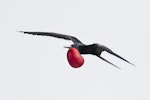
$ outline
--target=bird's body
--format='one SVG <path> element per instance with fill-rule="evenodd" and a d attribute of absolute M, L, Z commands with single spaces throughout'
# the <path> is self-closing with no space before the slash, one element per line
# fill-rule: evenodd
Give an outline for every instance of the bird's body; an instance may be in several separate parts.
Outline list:
<path fill-rule="evenodd" d="M 93 44 L 89 45 L 81 44 L 83 45 L 78 45 L 77 47 L 73 45 L 72 47 L 77 48 L 79 50 L 80 54 L 89 54 L 96 55 L 97 56 L 101 54 L 102 50 L 98 50 L 98 45 L 100 44 Z"/>
<path fill-rule="evenodd" d="M 123 60 L 132 65 L 135 65 L 131 63 L 127 60 L 115 53 L 111 50 L 105 46 L 100 44 L 95 43 L 95 44 L 88 45 L 84 44 L 79 40 L 75 37 L 67 35 L 57 33 L 51 32 L 33 32 L 19 31 L 21 32 L 34 35 L 50 36 L 58 38 L 61 38 L 67 40 L 72 40 L 73 43 L 75 43 L 71 45 L 71 47 L 67 47 L 67 48 L 71 48 L 72 47 L 75 48 L 81 53 L 79 54 L 91 54 L 96 56 L 100 58 L 110 64 L 118 68 L 120 68 L 107 60 L 100 56 L 103 51 L 105 51 Z"/>

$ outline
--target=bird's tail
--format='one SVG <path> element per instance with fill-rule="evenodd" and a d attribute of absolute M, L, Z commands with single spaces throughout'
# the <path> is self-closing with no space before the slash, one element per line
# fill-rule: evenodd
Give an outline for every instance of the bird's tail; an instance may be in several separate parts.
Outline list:
<path fill-rule="evenodd" d="M 106 51 L 111 54 L 117 57 L 130 64 L 134 66 L 135 66 L 135 65 L 124 58 L 115 53 L 111 50 L 108 48 L 104 46 L 103 47 L 104 51 Z"/>
<path fill-rule="evenodd" d="M 99 57 L 99 58 L 110 64 L 119 69 L 121 69 L 121 68 L 112 63 L 104 58 L 100 56 Z"/>

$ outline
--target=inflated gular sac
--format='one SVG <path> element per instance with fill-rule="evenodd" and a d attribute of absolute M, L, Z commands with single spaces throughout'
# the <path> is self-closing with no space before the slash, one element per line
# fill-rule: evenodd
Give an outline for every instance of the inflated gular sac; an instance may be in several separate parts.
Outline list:
<path fill-rule="evenodd" d="M 67 53 L 67 58 L 70 65 L 74 68 L 78 68 L 82 66 L 84 62 L 84 60 L 82 56 L 80 55 L 79 51 L 75 48 L 69 48 L 68 52 Z"/>

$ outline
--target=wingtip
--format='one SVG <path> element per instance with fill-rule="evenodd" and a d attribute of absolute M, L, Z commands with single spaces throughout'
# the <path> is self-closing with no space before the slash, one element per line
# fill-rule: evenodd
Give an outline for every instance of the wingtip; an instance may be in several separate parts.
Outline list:
<path fill-rule="evenodd" d="M 29 32 L 25 31 L 18 31 L 18 32 L 26 34 L 29 34 Z"/>
<path fill-rule="evenodd" d="M 23 31 L 17 31 L 15 32 L 26 33 Z"/>

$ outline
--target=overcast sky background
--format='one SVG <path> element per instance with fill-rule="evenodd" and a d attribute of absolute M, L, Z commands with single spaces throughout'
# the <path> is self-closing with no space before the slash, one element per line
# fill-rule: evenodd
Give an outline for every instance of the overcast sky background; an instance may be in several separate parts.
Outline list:
<path fill-rule="evenodd" d="M 0 100 L 150 100 L 150 0 L 1 0 L 0 3 L 0 59 Z M 101 55 L 122 68 L 122 70 L 120 70 L 92 55 L 84 55 L 85 63 L 81 68 L 75 69 L 68 64 L 66 56 L 67 50 L 62 47 L 72 45 L 73 42 L 50 37 L 34 36 L 20 33 L 15 31 L 36 31 L 57 32 L 74 36 L 80 39 L 82 42 L 87 44 L 98 43 L 105 45 L 110 48 L 115 52 L 137 65 L 137 68 L 105 52 Z"/>

